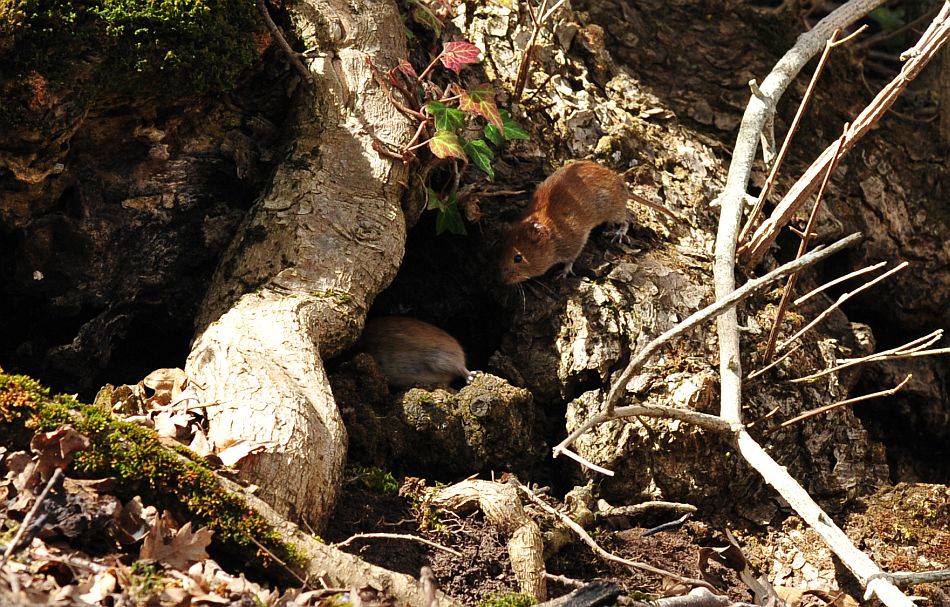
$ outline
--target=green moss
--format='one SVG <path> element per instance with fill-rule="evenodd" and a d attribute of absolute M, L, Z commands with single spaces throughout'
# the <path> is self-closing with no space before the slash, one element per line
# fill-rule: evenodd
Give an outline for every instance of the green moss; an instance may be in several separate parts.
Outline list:
<path fill-rule="evenodd" d="M 489 596 L 479 604 L 482 607 L 529 607 L 537 602 L 532 597 L 526 594 L 512 593 L 497 593 Z"/>
<path fill-rule="evenodd" d="M 78 111 L 105 97 L 124 95 L 140 98 L 186 97 L 231 88 L 239 75 L 255 61 L 254 37 L 263 27 L 252 0 L 0 0 L 0 61 L 4 66 L 5 94 L 0 102 L 0 117 L 22 109 L 42 115 L 65 95 L 72 96 Z"/>
<path fill-rule="evenodd" d="M 241 497 L 221 489 L 211 469 L 202 464 L 187 460 L 162 446 L 154 431 L 114 418 L 106 407 L 81 403 L 68 395 L 51 396 L 48 390 L 31 378 L 0 373 L 0 432 L 11 439 L 5 446 L 24 448 L 34 432 L 51 430 L 68 423 L 91 440 L 91 448 L 76 453 L 70 473 L 93 478 L 112 477 L 117 480 L 117 493 L 127 500 L 139 494 L 145 502 L 177 512 L 198 527 L 207 526 L 215 532 L 214 542 L 220 553 L 263 568 L 273 565 L 260 555 L 252 538 L 286 563 L 298 566 L 303 563 L 302 554 L 293 547 L 284 543 L 278 533 L 260 515 L 250 510 Z"/>

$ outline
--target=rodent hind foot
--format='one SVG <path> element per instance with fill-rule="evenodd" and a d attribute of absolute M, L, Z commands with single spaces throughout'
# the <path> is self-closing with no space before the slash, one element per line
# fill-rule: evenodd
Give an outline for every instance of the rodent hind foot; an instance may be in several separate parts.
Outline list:
<path fill-rule="evenodd" d="M 565 262 L 563 269 L 557 274 L 558 279 L 563 279 L 575 275 L 573 271 L 573 261 Z"/>
<path fill-rule="evenodd" d="M 605 231 L 605 234 L 610 237 L 612 243 L 632 244 L 633 240 L 627 233 L 630 223 L 626 222 L 618 225 L 616 228 Z"/>

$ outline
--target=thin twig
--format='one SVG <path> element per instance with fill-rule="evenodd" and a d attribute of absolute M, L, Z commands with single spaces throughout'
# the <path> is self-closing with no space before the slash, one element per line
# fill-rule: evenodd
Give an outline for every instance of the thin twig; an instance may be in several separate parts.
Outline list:
<path fill-rule="evenodd" d="M 838 163 L 844 139 L 848 129 L 847 123 L 839 139 L 834 158 L 824 176 L 806 225 L 805 229 L 801 236 L 796 258 L 804 254 L 808 247 L 815 224 L 822 205 L 824 193 L 831 176 Z M 774 355 L 776 343 L 788 304 L 797 281 L 798 273 L 794 273 L 788 277 L 769 335 L 763 361 L 767 365 Z"/>
<path fill-rule="evenodd" d="M 432 541 L 416 536 L 408 534 L 382 533 L 358 533 L 343 541 L 333 544 L 332 547 L 339 548 L 346 546 L 359 539 L 392 539 L 412 541 L 424 544 L 436 549 L 444 551 L 459 557 L 464 556 L 460 552 Z"/>
<path fill-rule="evenodd" d="M 749 214 L 745 225 L 739 233 L 738 241 L 740 245 L 745 241 L 755 222 L 765 205 L 774 185 L 778 172 L 782 165 L 788 150 L 811 98 L 819 77 L 822 72 L 828 57 L 841 30 L 836 29 L 826 43 L 818 64 L 811 78 L 781 147 L 778 155 L 773 163 L 768 176 L 753 209 Z"/>
<path fill-rule="evenodd" d="M 36 498 L 34 505 L 20 524 L 14 537 L 0 559 L 0 567 L 3 567 L 18 546 L 42 507 L 44 501 L 54 485 L 59 481 L 63 474 L 62 468 L 57 467 L 46 484 L 43 490 Z"/>
<path fill-rule="evenodd" d="M 277 43 L 284 53 L 291 64 L 298 72 L 309 86 L 313 86 L 314 79 L 312 74 L 303 63 L 300 58 L 302 54 L 293 50 L 276 24 L 270 16 L 265 4 L 265 0 L 257 0 L 256 4 L 259 12 L 264 20 L 266 26 Z"/>
<path fill-rule="evenodd" d="M 937 583 L 950 580 L 950 569 L 945 569 L 922 572 L 883 572 L 873 577 L 882 577 L 890 580 L 894 583 L 900 586 L 906 586 L 924 583 Z"/>
<path fill-rule="evenodd" d="M 910 263 L 905 261 L 894 268 L 861 286 L 853 291 L 847 292 L 841 295 L 836 302 L 826 309 L 813 320 L 791 337 L 780 344 L 776 350 L 783 350 L 789 345 L 798 339 L 804 334 L 830 315 L 836 309 L 853 296 L 871 287 L 908 266 Z"/>
<path fill-rule="evenodd" d="M 534 503 L 539 506 L 549 514 L 555 516 L 568 527 L 598 555 L 605 560 L 621 564 L 630 568 L 644 571 L 669 578 L 680 583 L 715 590 L 713 586 L 702 580 L 681 576 L 672 572 L 643 563 L 629 560 L 619 557 L 601 548 L 591 536 L 577 523 L 568 516 L 552 507 L 535 495 L 533 491 L 519 482 L 517 486 L 520 491 Z"/>
<path fill-rule="evenodd" d="M 936 330 L 931 333 L 900 346 L 854 359 L 846 359 L 842 363 L 804 377 L 788 380 L 789 383 L 799 383 L 808 382 L 839 370 L 860 364 L 885 360 L 893 360 L 911 357 L 936 355 L 950 353 L 950 348 L 941 348 L 933 350 L 924 350 L 941 338 L 944 330 Z"/>
<path fill-rule="evenodd" d="M 254 537 L 251 535 L 247 535 L 248 539 L 258 547 L 264 554 L 282 567 L 296 579 L 300 582 L 303 587 L 311 588 L 309 580 L 301 576 L 292 568 L 288 564 L 278 557 L 270 550 L 262 544 Z"/>
<path fill-rule="evenodd" d="M 884 261 L 844 275 L 820 286 L 800 297 L 793 302 L 793 306 L 797 306 L 820 293 L 836 285 L 853 278 L 875 270 L 887 265 L 888 261 Z"/>
<path fill-rule="evenodd" d="M 537 14 L 535 14 L 529 0 L 527 4 L 533 23 L 532 33 L 521 59 L 517 73 L 513 95 L 515 103 L 519 101 L 524 90 L 530 70 L 530 65 L 533 59 L 534 48 L 543 26 L 544 20 L 549 14 L 546 9 L 548 0 L 543 0 Z M 541 18 L 537 17 L 541 14 Z"/>
<path fill-rule="evenodd" d="M 751 380 L 761 375 L 779 364 L 798 350 L 801 346 L 801 344 L 798 344 L 783 355 L 764 367 L 752 372 L 747 375 L 746 380 Z"/>
<path fill-rule="evenodd" d="M 650 342 L 632 358 L 624 370 L 611 386 L 604 407 L 609 412 L 614 407 L 635 372 L 662 346 L 683 334 L 694 326 L 723 314 L 755 291 L 791 273 L 811 265 L 855 243 L 863 237 L 859 234 L 853 234 L 825 248 L 817 248 L 803 257 L 788 263 L 759 278 L 751 280 L 739 288 L 723 296 L 717 301 L 694 313 Z"/>
<path fill-rule="evenodd" d="M 785 428 L 804 420 L 833 410 L 860 402 L 884 396 L 889 396 L 894 394 L 906 386 L 913 376 L 912 374 L 908 374 L 897 386 L 889 389 L 844 400 L 840 401 L 811 410 L 785 421 L 778 425 L 776 429 Z"/>

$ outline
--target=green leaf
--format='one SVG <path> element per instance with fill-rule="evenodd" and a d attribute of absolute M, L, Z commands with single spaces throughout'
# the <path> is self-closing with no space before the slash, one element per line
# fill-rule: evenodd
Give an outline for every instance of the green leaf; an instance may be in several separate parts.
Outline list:
<path fill-rule="evenodd" d="M 440 102 L 432 101 L 425 106 L 426 112 L 433 116 L 437 131 L 445 130 L 455 132 L 465 127 L 465 118 L 464 113 L 457 109 L 449 107 Z"/>
<path fill-rule="evenodd" d="M 503 116 L 503 132 L 505 140 L 526 140 L 530 139 L 530 135 L 520 126 L 520 124 L 508 116 L 506 112 Z"/>
<path fill-rule="evenodd" d="M 454 192 L 444 203 L 436 220 L 436 231 L 437 235 L 447 232 L 452 234 L 463 235 L 467 233 L 459 210 Z"/>
<path fill-rule="evenodd" d="M 500 130 L 504 130 L 504 126 L 501 115 L 494 99 L 494 91 L 491 85 L 486 82 L 468 90 L 462 90 L 459 107 L 463 111 L 480 115 Z"/>
<path fill-rule="evenodd" d="M 465 152 L 477 167 L 487 174 L 489 180 L 494 180 L 494 172 L 491 163 L 494 157 L 494 154 L 486 142 L 482 139 L 476 139 L 476 140 L 465 142 L 463 148 Z"/>
<path fill-rule="evenodd" d="M 429 147 L 433 154 L 439 158 L 455 157 L 461 160 L 466 160 L 466 154 L 458 137 L 455 133 L 445 130 L 438 130 L 435 135 L 429 141 Z"/>
<path fill-rule="evenodd" d="M 426 210 L 438 210 L 440 211 L 444 209 L 445 203 L 431 187 L 425 187 L 427 199 Z"/>
<path fill-rule="evenodd" d="M 499 147 L 503 144 L 504 140 L 501 132 L 494 125 L 489 123 L 485 125 L 484 130 L 484 135 L 491 143 L 497 147 Z"/>

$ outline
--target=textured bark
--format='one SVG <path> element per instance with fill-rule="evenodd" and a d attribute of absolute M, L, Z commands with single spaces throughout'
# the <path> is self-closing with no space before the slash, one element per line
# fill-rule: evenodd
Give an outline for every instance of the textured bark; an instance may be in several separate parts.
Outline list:
<path fill-rule="evenodd" d="M 294 149 L 278 170 L 271 189 L 252 210 L 218 268 L 198 319 L 199 333 L 185 367 L 200 388 L 206 403 L 220 403 L 210 410 L 210 438 L 218 445 L 243 438 L 268 444 L 268 449 L 242 463 L 241 477 L 260 486 L 260 495 L 283 514 L 301 518 L 321 530 L 333 506 L 346 453 L 346 433 L 322 367 L 322 359 L 339 352 L 353 339 L 373 297 L 392 280 L 402 258 L 406 230 L 399 203 L 406 167 L 382 158 L 372 149 L 373 135 L 389 142 L 406 141 L 409 130 L 373 80 L 368 61 L 387 69 L 405 55 L 404 37 L 394 3 L 369 0 L 349 5 L 302 2 L 295 7 L 298 33 L 307 47 L 317 47 L 323 54 L 309 65 L 315 76 L 314 97 L 304 100 L 297 109 Z"/>

